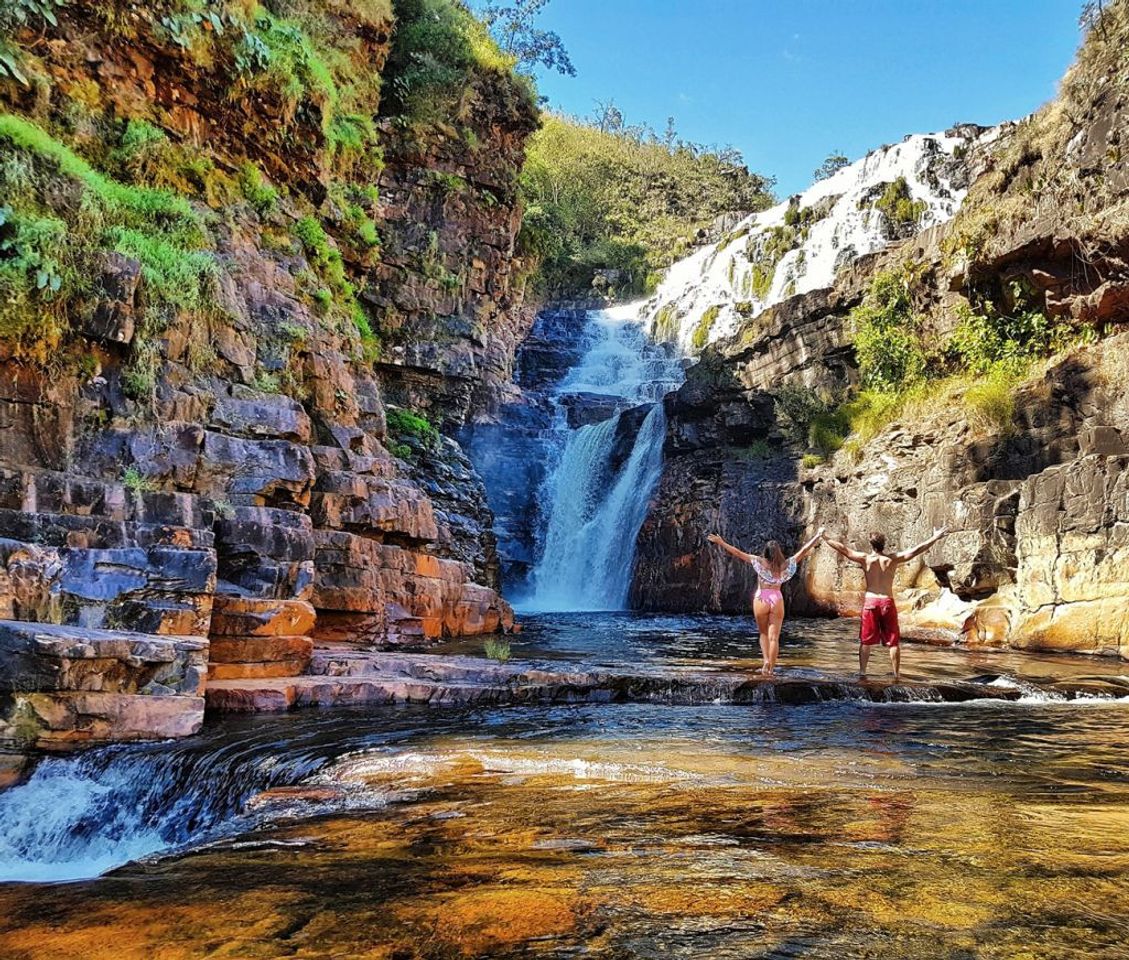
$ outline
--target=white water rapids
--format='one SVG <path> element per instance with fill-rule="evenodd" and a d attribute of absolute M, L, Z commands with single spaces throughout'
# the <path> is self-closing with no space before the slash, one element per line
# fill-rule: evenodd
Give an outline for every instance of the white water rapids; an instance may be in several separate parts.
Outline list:
<path fill-rule="evenodd" d="M 918 203 L 919 214 L 910 232 L 943 223 L 956 213 L 966 194 L 970 165 L 999 134 L 1001 127 L 985 129 L 969 125 L 940 133 L 910 135 L 898 144 L 881 147 L 774 207 L 746 218 L 725 236 L 672 265 L 641 315 L 654 339 L 672 339 L 686 354 L 734 333 L 742 321 L 794 295 L 832 286 L 837 272 L 860 256 L 882 249 L 893 241 L 896 230 L 876 203 L 886 187 L 903 179 L 908 201 Z M 716 318 L 695 344 L 695 334 L 705 315 L 715 307 Z M 756 278 L 758 265 L 764 274 Z"/>

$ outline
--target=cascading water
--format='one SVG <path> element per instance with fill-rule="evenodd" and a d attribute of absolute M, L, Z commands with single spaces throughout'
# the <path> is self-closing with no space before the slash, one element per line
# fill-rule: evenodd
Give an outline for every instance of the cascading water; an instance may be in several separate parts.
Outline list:
<path fill-rule="evenodd" d="M 688 354 L 735 332 L 744 319 L 792 296 L 833 285 L 837 273 L 856 259 L 951 218 L 961 206 L 977 160 L 1002 129 L 964 125 L 945 132 L 909 135 L 900 143 L 880 148 L 768 210 L 748 216 L 719 241 L 701 247 L 671 267 L 641 314 L 654 339 L 676 342 Z"/>
<path fill-rule="evenodd" d="M 647 505 L 660 475 L 666 424 L 661 398 L 683 381 L 682 359 L 648 340 L 639 320 L 637 304 L 593 313 L 587 332 L 588 347 L 581 360 L 557 387 L 556 456 L 541 491 L 540 502 L 548 507 L 540 557 L 533 572 L 533 592 L 524 605 L 529 610 L 619 610 L 626 605 L 633 564 L 636 537 L 645 517 Z M 570 398 L 595 395 L 600 402 L 614 401 L 620 409 L 603 421 L 570 428 L 564 408 Z M 617 464 L 617 451 L 630 436 L 627 410 L 645 402 L 653 404 L 639 426 L 629 455 Z"/>

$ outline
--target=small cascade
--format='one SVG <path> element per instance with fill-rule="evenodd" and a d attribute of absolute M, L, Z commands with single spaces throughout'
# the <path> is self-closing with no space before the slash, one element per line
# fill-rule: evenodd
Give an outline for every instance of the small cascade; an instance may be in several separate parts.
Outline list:
<path fill-rule="evenodd" d="M 964 125 L 941 133 L 908 135 L 902 142 L 880 148 L 768 210 L 750 215 L 719 241 L 703 246 L 671 266 L 642 315 L 654 340 L 675 342 L 685 353 L 697 353 L 703 346 L 735 333 L 741 322 L 790 297 L 833 285 L 837 273 L 856 259 L 950 219 L 961 206 L 976 165 L 1002 129 Z"/>
<path fill-rule="evenodd" d="M 638 318 L 637 304 L 594 312 L 586 330 L 584 355 L 557 386 L 554 456 L 538 497 L 544 519 L 539 556 L 531 577 L 532 592 L 522 605 L 529 610 L 619 610 L 626 606 L 633 566 L 636 539 L 661 471 L 666 422 L 661 399 L 683 381 L 682 358 L 649 340 Z M 604 419 L 571 425 L 569 414 L 580 406 L 615 411 Z M 651 404 L 639 423 L 640 405 Z"/>
<path fill-rule="evenodd" d="M 221 827 L 239 821 L 248 800 L 261 790 L 298 783 L 324 765 L 341 746 L 324 747 L 312 736 L 296 740 L 284 754 L 275 738 L 252 734 L 230 740 L 204 736 L 176 744 L 124 745 L 96 749 L 74 756 L 44 758 L 26 782 L 0 792 L 0 881 L 48 882 L 91 878 L 130 861 L 209 839 Z"/>

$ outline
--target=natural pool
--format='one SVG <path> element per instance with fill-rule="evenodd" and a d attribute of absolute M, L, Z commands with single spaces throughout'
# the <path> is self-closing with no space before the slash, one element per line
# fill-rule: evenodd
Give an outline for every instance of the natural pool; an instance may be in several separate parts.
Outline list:
<path fill-rule="evenodd" d="M 38 958 L 598 956 L 603 957 L 1129 957 L 1129 700 L 1056 700 L 1056 684 L 1116 683 L 1129 669 L 1117 662 L 909 647 L 904 660 L 911 679 L 999 674 L 1032 690 L 1020 703 L 694 706 L 610 704 L 458 710 L 386 709 L 368 715 L 307 713 L 226 721 L 183 743 L 105 749 L 43 764 L 29 783 L 0 795 L 0 868 L 7 876 L 74 877 L 164 850 L 95 879 L 0 884 L 0 956 Z M 578 615 L 533 619 L 513 655 L 730 667 L 755 661 L 747 620 Z M 782 664 L 790 671 L 847 672 L 855 656 L 849 623 L 796 622 L 786 635 Z"/>

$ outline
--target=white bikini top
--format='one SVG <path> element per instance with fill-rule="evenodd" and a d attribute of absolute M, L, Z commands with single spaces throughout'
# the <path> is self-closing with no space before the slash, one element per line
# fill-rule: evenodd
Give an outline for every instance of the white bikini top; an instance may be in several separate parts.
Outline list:
<path fill-rule="evenodd" d="M 754 556 L 749 559 L 761 583 L 767 586 L 779 586 L 791 579 L 797 571 L 797 565 L 794 558 L 789 559 L 782 573 L 778 576 L 774 574 L 762 558 Z"/>

